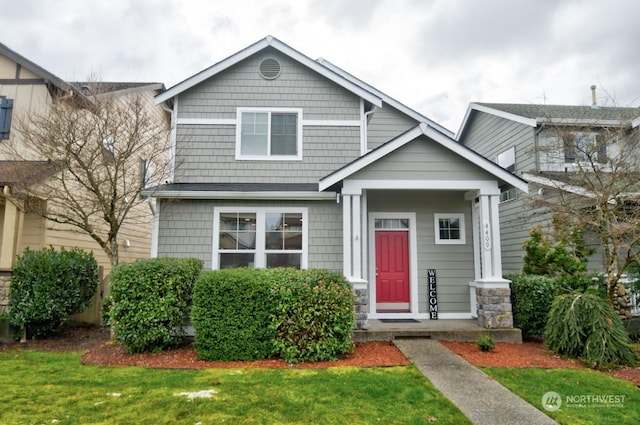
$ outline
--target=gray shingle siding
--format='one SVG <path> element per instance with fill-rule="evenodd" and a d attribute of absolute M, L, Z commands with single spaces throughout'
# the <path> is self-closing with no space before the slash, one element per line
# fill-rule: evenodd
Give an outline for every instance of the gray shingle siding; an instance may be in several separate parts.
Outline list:
<path fill-rule="evenodd" d="M 213 250 L 213 230 L 214 208 L 223 206 L 250 207 L 278 207 L 287 208 L 304 207 L 308 208 L 308 268 L 325 268 L 342 272 L 342 207 L 334 201 L 324 202 L 264 202 L 213 200 L 166 200 L 161 202 L 158 257 L 193 257 L 203 260 L 205 269 L 211 269 Z"/>
<path fill-rule="evenodd" d="M 416 126 L 418 122 L 385 104 L 382 109 L 376 110 L 369 122 L 367 129 L 368 148 L 373 149 L 386 142 L 393 139 L 399 135 Z"/>

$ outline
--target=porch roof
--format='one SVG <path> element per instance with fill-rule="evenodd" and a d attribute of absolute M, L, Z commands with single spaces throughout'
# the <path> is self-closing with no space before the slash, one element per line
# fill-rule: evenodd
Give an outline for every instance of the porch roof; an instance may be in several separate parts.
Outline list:
<path fill-rule="evenodd" d="M 475 166 L 480 168 L 493 176 L 498 180 L 528 193 L 528 186 L 526 181 L 489 160 L 483 156 L 465 146 L 458 143 L 453 139 L 423 123 L 422 123 L 382 145 L 324 177 L 319 182 L 319 189 L 323 191 L 350 177 L 359 171 L 394 152 L 403 146 L 421 136 L 425 136 L 441 146 L 468 161 L 470 166 Z"/>

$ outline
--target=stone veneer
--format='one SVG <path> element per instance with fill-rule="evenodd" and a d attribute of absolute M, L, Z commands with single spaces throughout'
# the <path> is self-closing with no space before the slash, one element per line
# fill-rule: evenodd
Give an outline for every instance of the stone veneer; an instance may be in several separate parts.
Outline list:
<path fill-rule="evenodd" d="M 9 301 L 10 275 L 0 275 L 0 316 L 8 311 Z"/>
<path fill-rule="evenodd" d="M 488 329 L 499 328 L 512 328 L 513 324 L 512 305 L 510 295 L 511 293 L 509 288 L 478 288 L 476 290 L 478 324 L 483 327 Z"/>
<path fill-rule="evenodd" d="M 632 316 L 631 307 L 632 305 L 630 296 L 631 294 L 629 290 L 625 286 L 623 282 L 618 282 L 615 288 L 615 295 L 613 301 L 613 305 L 614 309 L 622 319 L 630 319 Z"/>
<path fill-rule="evenodd" d="M 355 308 L 356 330 L 365 330 L 369 328 L 368 321 L 368 289 L 354 289 L 355 299 Z"/>

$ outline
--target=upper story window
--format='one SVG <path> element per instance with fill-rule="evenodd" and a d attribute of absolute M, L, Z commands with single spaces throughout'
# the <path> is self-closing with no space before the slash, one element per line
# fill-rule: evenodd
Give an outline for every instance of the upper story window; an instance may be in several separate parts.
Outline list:
<path fill-rule="evenodd" d="M 10 133 L 11 123 L 13 104 L 13 99 L 8 99 L 0 97 L 0 139 L 8 139 Z"/>
<path fill-rule="evenodd" d="M 562 139 L 564 154 L 564 162 L 567 163 L 598 163 L 602 164 L 607 162 L 606 142 L 602 134 L 594 133 L 575 132 L 561 135 Z"/>
<path fill-rule="evenodd" d="M 277 108 L 273 109 L 257 108 L 239 108 L 237 113 L 239 123 L 237 127 L 236 144 L 236 159 L 263 160 L 300 160 L 302 156 L 302 129 L 301 122 L 302 110 Z"/>
<path fill-rule="evenodd" d="M 515 152 L 515 146 L 508 149 L 497 155 L 496 161 L 498 165 L 510 172 L 514 173 L 516 169 Z"/>

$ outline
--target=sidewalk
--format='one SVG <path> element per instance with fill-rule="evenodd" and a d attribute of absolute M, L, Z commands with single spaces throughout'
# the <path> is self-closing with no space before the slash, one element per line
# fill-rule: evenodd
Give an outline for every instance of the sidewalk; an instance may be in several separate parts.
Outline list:
<path fill-rule="evenodd" d="M 421 372 L 476 425 L 551 425 L 557 423 L 543 413 L 520 398 L 462 358 L 453 353 L 443 346 L 436 340 L 427 339 L 398 339 L 393 342 L 404 355 L 411 359 Z"/>

